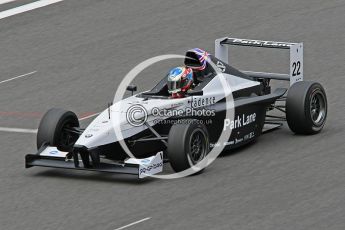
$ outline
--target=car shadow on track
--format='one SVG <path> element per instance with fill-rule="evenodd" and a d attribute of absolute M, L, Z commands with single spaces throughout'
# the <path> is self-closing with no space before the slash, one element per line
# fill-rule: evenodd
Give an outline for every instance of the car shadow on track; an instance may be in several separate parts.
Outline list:
<path fill-rule="evenodd" d="M 137 185 L 146 184 L 153 181 L 155 179 L 150 177 L 139 179 L 138 177 L 134 175 L 118 174 L 114 174 L 98 172 L 86 172 L 66 171 L 54 169 L 50 169 L 31 174 L 30 176 L 38 177 L 42 177 L 59 178 L 67 180 L 80 180 L 110 183 L 120 183 Z"/>

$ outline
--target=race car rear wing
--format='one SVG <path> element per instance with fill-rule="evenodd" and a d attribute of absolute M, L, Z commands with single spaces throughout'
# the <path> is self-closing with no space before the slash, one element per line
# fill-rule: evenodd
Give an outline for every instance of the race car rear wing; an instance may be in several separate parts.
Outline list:
<path fill-rule="evenodd" d="M 268 73 L 264 72 L 242 71 L 246 74 L 253 77 L 261 78 L 265 78 L 290 81 L 290 85 L 294 84 L 294 83 L 299 81 L 303 81 L 303 43 L 295 43 L 281 42 L 269 41 L 257 40 L 245 39 L 233 38 L 224 37 L 215 40 L 215 57 L 219 59 L 224 62 L 229 63 L 229 55 L 228 46 L 231 45 L 239 46 L 256 47 L 266 48 L 281 49 L 286 49 L 290 50 L 290 74 Z"/>

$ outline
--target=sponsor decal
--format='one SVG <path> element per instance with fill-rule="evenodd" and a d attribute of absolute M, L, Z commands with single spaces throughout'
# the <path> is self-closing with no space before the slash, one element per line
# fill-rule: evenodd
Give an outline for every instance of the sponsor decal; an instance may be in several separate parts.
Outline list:
<path fill-rule="evenodd" d="M 218 142 L 214 143 L 210 143 L 210 148 L 219 147 L 220 145 L 220 143 Z"/>
<path fill-rule="evenodd" d="M 143 159 L 142 158 L 141 163 L 146 164 L 150 162 L 150 160 L 148 159 Z"/>
<path fill-rule="evenodd" d="M 89 138 L 93 136 L 93 134 L 87 134 L 86 133 L 85 138 Z"/>
<path fill-rule="evenodd" d="M 54 147 L 51 147 L 49 146 L 38 155 L 52 157 L 59 157 L 64 158 L 66 156 L 67 152 L 62 152 L 56 149 L 58 148 Z"/>
<path fill-rule="evenodd" d="M 170 105 L 170 108 L 175 108 L 183 105 L 183 103 L 181 102 L 179 103 L 174 103 Z"/>
<path fill-rule="evenodd" d="M 59 153 L 59 151 L 55 150 L 53 150 L 48 153 L 51 155 L 55 155 Z"/>
<path fill-rule="evenodd" d="M 224 126 L 223 131 L 228 130 L 226 129 L 231 129 L 231 130 L 239 128 L 250 124 L 255 122 L 256 118 L 256 113 L 253 113 L 249 115 L 242 114 L 242 116 L 238 115 L 234 120 L 229 119 L 225 119 L 224 122 Z"/>
<path fill-rule="evenodd" d="M 254 138 L 255 137 L 255 133 L 254 132 L 250 132 L 250 133 L 245 135 L 243 138 L 244 140 L 248 140 Z"/>
<path fill-rule="evenodd" d="M 246 134 L 242 137 L 238 138 L 236 138 L 233 140 L 226 142 L 223 143 L 223 146 L 227 146 L 237 144 L 242 142 L 245 141 L 249 140 L 255 137 L 255 133 L 253 132 L 249 132 L 251 133 Z M 211 148 L 215 147 L 219 147 L 220 145 L 220 143 L 218 142 L 216 143 L 211 143 L 210 146 Z"/>
<path fill-rule="evenodd" d="M 191 103 L 193 108 L 208 106 L 216 103 L 216 97 L 212 96 L 212 97 L 194 98 L 192 99 Z"/>
<path fill-rule="evenodd" d="M 143 163 L 139 165 L 139 178 L 143 178 L 149 175 L 158 174 L 156 173 L 162 172 L 163 168 L 163 154 L 162 152 L 158 152 L 155 157 L 155 158 L 151 160 L 147 159 L 142 159 L 146 162 L 140 162 Z M 146 161 L 147 160 L 149 161 Z"/>
<path fill-rule="evenodd" d="M 226 71 L 226 67 L 222 62 L 218 61 L 217 62 L 216 64 L 217 66 L 221 71 L 221 72 L 225 72 Z"/>
<path fill-rule="evenodd" d="M 234 143 L 234 141 L 230 141 L 228 142 L 224 142 L 224 146 L 233 145 Z"/>
<path fill-rule="evenodd" d="M 241 39 L 229 39 L 234 43 L 236 43 L 246 45 L 264 46 L 279 47 L 284 48 L 288 48 L 294 44 L 290 43 L 279 42 L 271 41 L 265 41 L 259 40 Z"/>
<path fill-rule="evenodd" d="M 153 164 L 152 164 L 148 166 L 140 168 L 139 175 L 146 174 L 153 174 L 151 173 L 150 172 L 156 169 L 164 167 L 163 166 L 163 162 L 159 162 L 161 163 Z"/>
<path fill-rule="evenodd" d="M 234 143 L 235 144 L 241 143 L 244 139 L 242 138 L 237 138 L 239 139 L 235 138 Z"/>

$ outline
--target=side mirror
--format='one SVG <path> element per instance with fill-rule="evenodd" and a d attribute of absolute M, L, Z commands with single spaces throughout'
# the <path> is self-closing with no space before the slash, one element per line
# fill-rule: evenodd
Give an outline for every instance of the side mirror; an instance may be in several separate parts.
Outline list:
<path fill-rule="evenodd" d="M 129 85 L 128 87 L 127 85 L 127 89 L 126 87 L 127 91 L 131 91 L 132 95 L 133 95 L 134 92 L 137 91 L 137 86 L 135 85 Z"/>

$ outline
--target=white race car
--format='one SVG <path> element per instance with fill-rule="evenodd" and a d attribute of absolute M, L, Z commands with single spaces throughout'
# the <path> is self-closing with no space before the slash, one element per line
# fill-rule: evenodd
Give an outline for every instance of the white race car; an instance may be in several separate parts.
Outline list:
<path fill-rule="evenodd" d="M 303 44 L 230 38 L 216 39 L 215 56 L 208 55 L 206 68 L 195 76 L 193 89 L 188 91 L 184 98 L 173 99 L 169 96 L 166 76 L 150 90 L 132 96 L 115 103 L 105 110 L 84 129 L 79 126 L 78 118 L 73 112 L 55 108 L 51 109 L 45 114 L 40 123 L 37 136 L 38 153 L 26 155 L 26 167 L 38 166 L 131 174 L 138 175 L 140 178 L 162 172 L 164 163 L 168 161 L 176 172 L 180 172 L 193 166 L 205 158 L 212 148 L 219 145 L 227 149 L 233 149 L 251 142 L 268 130 L 275 130 L 286 121 L 293 132 L 299 134 L 316 134 L 324 127 L 327 114 L 327 101 L 325 91 L 319 83 L 303 81 Z M 228 45 L 284 49 L 290 50 L 290 74 L 283 74 L 242 71 L 235 69 L 228 64 Z M 187 51 L 184 65 L 196 67 L 202 65 L 194 51 Z M 272 91 L 270 84 L 271 79 L 290 81 L 289 89 L 279 88 Z M 226 118 L 227 106 L 226 98 L 230 95 L 234 113 L 231 118 Z M 222 142 L 218 139 L 225 130 L 232 130 L 230 137 Z M 132 156 L 122 147 L 121 142 L 125 143 Z M 136 86 L 129 86 L 127 90 L 136 91 Z M 224 79 L 231 90 L 224 89 Z"/>

